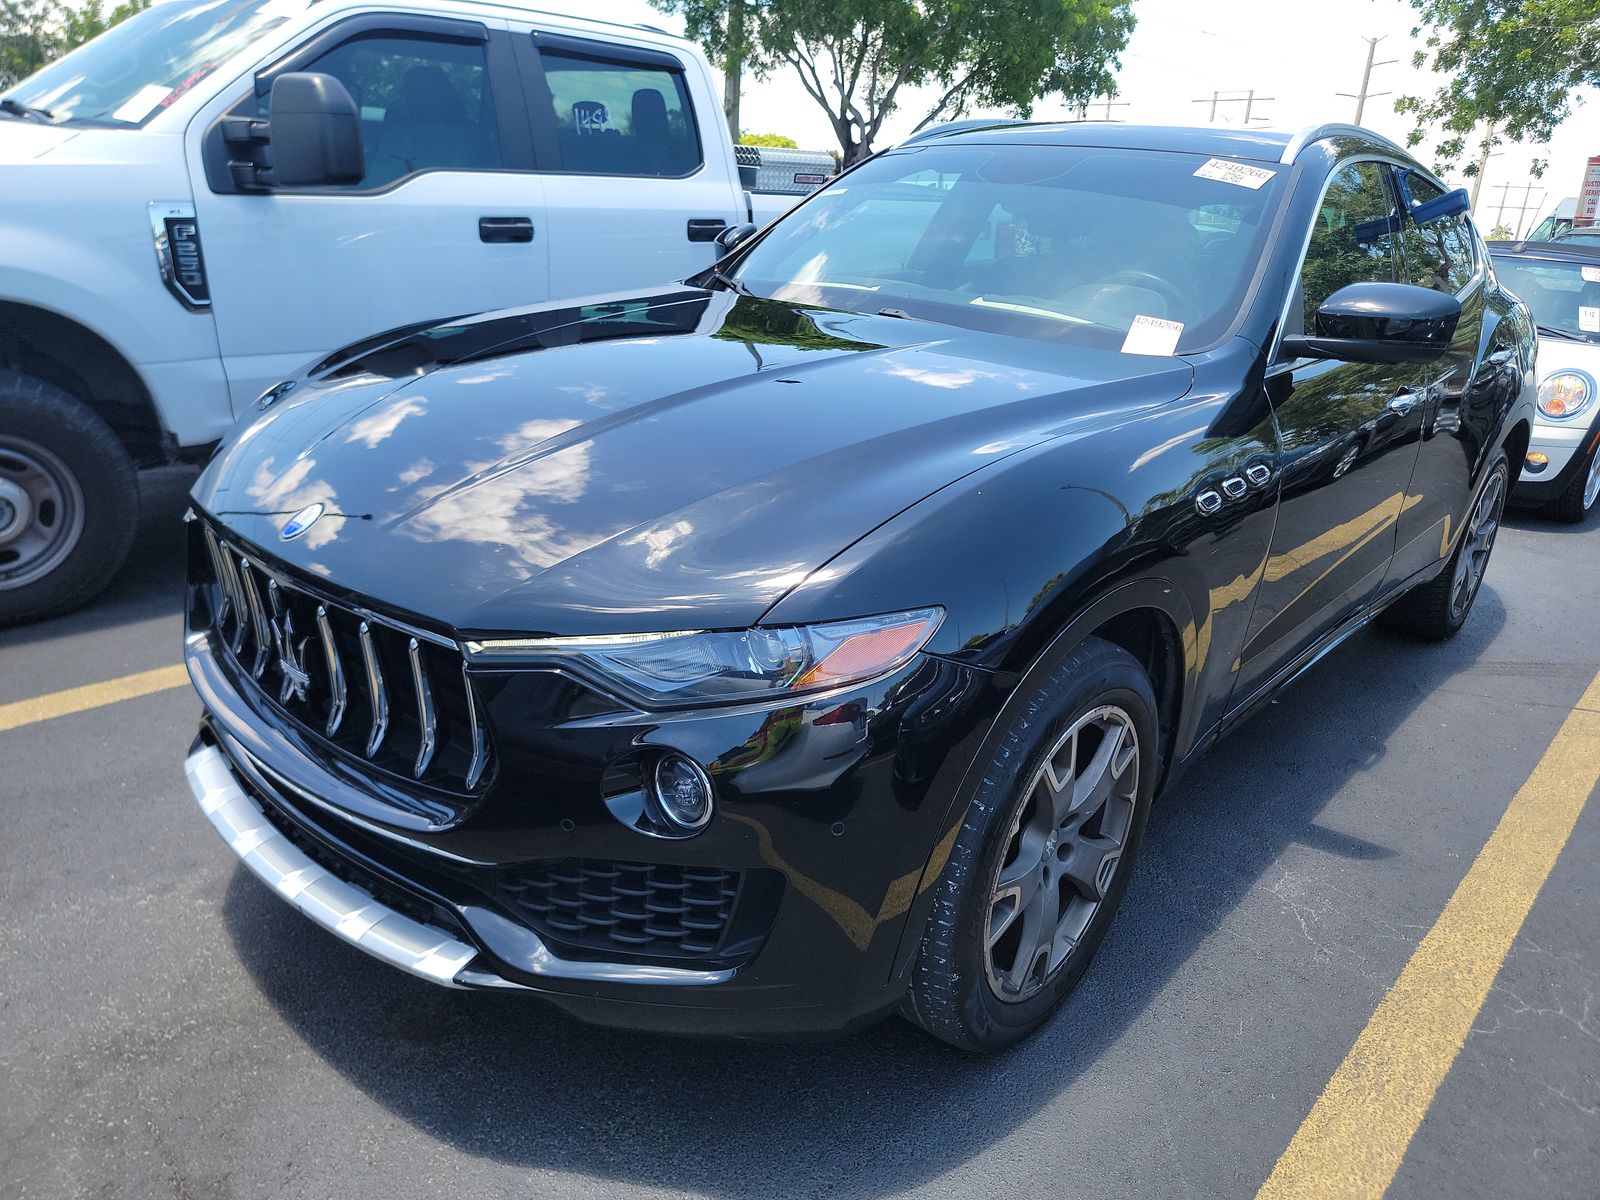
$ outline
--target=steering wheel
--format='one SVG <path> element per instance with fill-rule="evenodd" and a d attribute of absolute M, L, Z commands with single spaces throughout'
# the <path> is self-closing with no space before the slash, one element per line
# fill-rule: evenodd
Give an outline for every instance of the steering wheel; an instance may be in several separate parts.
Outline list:
<path fill-rule="evenodd" d="M 1138 269 L 1124 269 L 1115 272 L 1101 281 L 1102 285 L 1128 284 L 1154 291 L 1169 303 L 1169 311 L 1184 309 L 1189 306 L 1188 297 L 1171 282 L 1150 272 Z"/>

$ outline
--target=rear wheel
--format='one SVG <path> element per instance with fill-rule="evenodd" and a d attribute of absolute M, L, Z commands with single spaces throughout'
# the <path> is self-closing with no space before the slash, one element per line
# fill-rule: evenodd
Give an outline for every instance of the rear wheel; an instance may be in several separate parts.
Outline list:
<path fill-rule="evenodd" d="M 137 477 L 128 455 L 108 425 L 84 404 L 50 384 L 16 372 L 0 371 L 0 625 L 61 613 L 77 607 L 101 591 L 127 557 L 138 517 Z"/>
<path fill-rule="evenodd" d="M 1565 491 L 1550 506 L 1550 514 L 1557 520 L 1574 524 L 1582 522 L 1600 499 L 1600 440 L 1589 449 L 1587 461 L 1579 470 Z"/>
<path fill-rule="evenodd" d="M 964 1050 L 995 1051 L 1026 1037 L 1044 1023 L 1081 978 L 1120 904 L 1147 816 L 1155 773 L 1157 728 L 1152 685 L 1136 659 L 1115 645 L 1091 637 L 1054 670 L 1013 722 L 969 809 L 936 890 L 933 910 L 916 960 L 903 1013 L 933 1035 Z"/>
<path fill-rule="evenodd" d="M 1497 538 L 1509 490 L 1509 466 L 1503 451 L 1496 457 L 1470 513 L 1467 526 L 1446 569 L 1433 580 L 1400 599 L 1382 615 L 1385 625 L 1424 640 L 1445 640 L 1454 636 L 1466 621 L 1479 592 Z"/>

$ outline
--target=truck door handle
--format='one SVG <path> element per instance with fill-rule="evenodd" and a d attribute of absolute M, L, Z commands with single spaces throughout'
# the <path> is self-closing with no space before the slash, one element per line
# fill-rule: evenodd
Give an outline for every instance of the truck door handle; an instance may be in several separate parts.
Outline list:
<path fill-rule="evenodd" d="M 534 227 L 529 217 L 499 216 L 479 218 L 478 226 L 480 241 L 487 243 L 528 243 L 534 239 Z"/>
<path fill-rule="evenodd" d="M 727 227 L 727 222 L 719 218 L 689 219 L 687 223 L 687 239 L 692 242 L 713 242 L 720 232 Z"/>
<path fill-rule="evenodd" d="M 1394 396 L 1387 405 L 1389 411 L 1399 415 L 1405 415 L 1411 412 L 1422 397 L 1423 393 L 1417 389 L 1407 388 L 1401 388 Z"/>

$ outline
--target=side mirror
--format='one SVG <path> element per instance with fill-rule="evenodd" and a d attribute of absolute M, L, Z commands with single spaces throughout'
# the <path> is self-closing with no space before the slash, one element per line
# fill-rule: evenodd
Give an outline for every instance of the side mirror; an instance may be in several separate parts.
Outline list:
<path fill-rule="evenodd" d="M 274 184 L 296 186 L 351 184 L 362 182 L 365 170 L 359 109 L 343 84 L 335 76 L 312 72 L 293 72 L 277 76 L 270 93 L 268 124 Z"/>
<path fill-rule="evenodd" d="M 738 225 L 726 227 L 717 234 L 714 241 L 725 256 L 757 232 L 758 228 L 755 224 L 746 222 Z"/>
<path fill-rule="evenodd" d="M 1458 299 L 1433 290 L 1406 284 L 1370 282 L 1351 284 L 1333 293 L 1317 310 L 1314 336 L 1289 336 L 1282 339 L 1281 353 L 1288 358 L 1305 357 L 1379 364 L 1425 363 L 1438 359 L 1448 349 L 1462 313 Z"/>

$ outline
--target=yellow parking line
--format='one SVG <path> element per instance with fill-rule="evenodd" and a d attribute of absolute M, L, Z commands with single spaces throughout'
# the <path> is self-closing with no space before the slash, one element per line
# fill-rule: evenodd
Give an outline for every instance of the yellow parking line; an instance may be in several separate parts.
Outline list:
<path fill-rule="evenodd" d="M 1258 1199 L 1375 1200 L 1386 1192 L 1439 1087 L 1460 1050 L 1510 947 L 1600 777 L 1600 680 L 1597 676 L 1501 819 L 1446 906 L 1334 1074 L 1258 1194 Z"/>
<path fill-rule="evenodd" d="M 186 669 L 180 664 L 127 675 L 107 681 L 68 689 L 29 699 L 0 705 L 0 732 L 138 697 L 183 686 L 189 682 Z"/>

